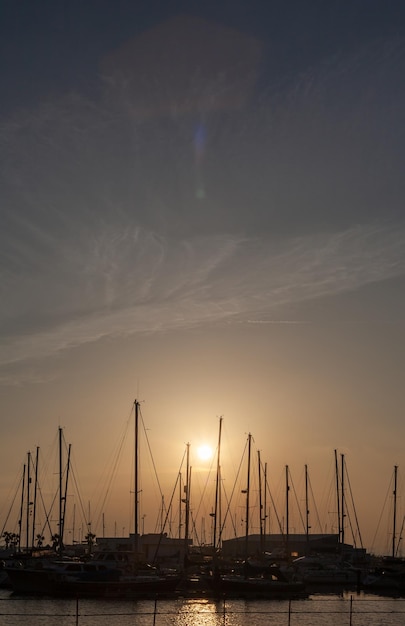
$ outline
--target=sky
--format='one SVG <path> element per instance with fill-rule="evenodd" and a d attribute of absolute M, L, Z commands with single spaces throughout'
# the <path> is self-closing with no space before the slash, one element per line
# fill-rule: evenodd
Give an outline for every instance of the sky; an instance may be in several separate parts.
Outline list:
<path fill-rule="evenodd" d="M 170 498 L 188 442 L 194 462 L 196 492 L 212 489 L 213 477 L 195 451 L 202 444 L 217 445 L 219 417 L 223 416 L 223 481 L 229 491 L 249 432 L 268 467 L 269 482 L 277 490 L 287 465 L 302 503 L 302 475 L 307 464 L 316 501 L 325 501 L 321 527 L 333 532 L 333 505 L 325 502 L 336 450 L 345 457 L 364 546 L 382 553 L 391 543 L 389 511 L 393 467 L 399 466 L 399 505 L 403 462 L 405 365 L 405 218 L 404 214 L 405 8 L 395 0 L 194 1 L 13 1 L 3 2 L 0 23 L 1 128 L 0 241 L 0 411 L 2 427 L 0 465 L 0 529 L 5 526 L 11 494 L 28 452 L 39 446 L 46 462 L 60 426 L 73 450 L 85 508 L 105 507 L 106 533 L 130 528 L 131 464 L 124 454 L 105 505 L 102 483 L 128 426 L 135 398 L 140 399 L 147 437 L 165 498 Z M 145 475 L 141 498 L 144 532 L 153 532 L 159 505 Z"/>

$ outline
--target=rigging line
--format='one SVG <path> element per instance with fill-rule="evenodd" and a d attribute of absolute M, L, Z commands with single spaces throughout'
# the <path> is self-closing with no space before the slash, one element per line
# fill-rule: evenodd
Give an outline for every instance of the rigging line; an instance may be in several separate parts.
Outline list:
<path fill-rule="evenodd" d="M 208 484 L 212 474 L 215 456 L 215 454 L 214 454 L 212 458 L 211 464 L 207 473 L 207 475 L 205 483 L 204 483 L 202 491 L 201 496 L 196 513 L 196 518 L 198 518 L 202 504 L 203 504 L 204 497 L 207 491 Z M 217 452 L 217 450 L 216 449 L 215 453 Z"/>
<path fill-rule="evenodd" d="M 3 526 L 1 530 L 0 537 L 2 537 L 3 536 L 5 531 L 5 527 L 11 514 L 17 495 L 19 495 L 22 481 L 22 472 L 20 472 L 20 476 L 17 487 L 6 517 Z"/>
<path fill-rule="evenodd" d="M 237 537 L 235 524 L 230 513 L 230 508 L 235 491 L 237 482 L 240 474 L 244 458 L 246 454 L 248 445 L 248 440 L 246 440 L 244 449 L 237 472 L 229 501 L 227 500 L 227 504 L 228 504 L 223 521 L 220 534 L 222 535 L 222 531 L 224 530 L 228 514 L 230 515 L 235 538 Z"/>
<path fill-rule="evenodd" d="M 221 542 L 223 533 L 225 528 L 225 524 L 227 516 L 227 513 L 226 513 L 222 524 L 219 530 L 219 542 Z M 229 512 L 231 503 L 231 500 L 228 499 L 228 497 L 225 489 L 223 489 L 223 494 L 225 495 L 225 499 L 227 504 L 227 508 L 226 511 Z M 235 524 L 234 518 L 230 514 L 232 528 L 234 533 L 234 537 L 237 537 L 236 525 Z M 231 495 L 231 499 L 232 499 L 232 493 Z"/>
<path fill-rule="evenodd" d="M 67 502 L 68 480 L 70 472 L 74 477 L 74 473 L 72 465 L 72 457 L 71 453 L 72 449 L 72 445 L 70 444 L 68 445 L 64 436 L 64 432 L 62 429 L 62 442 L 65 447 L 65 452 L 67 459 L 63 478 L 64 476 L 65 481 L 64 488 L 64 494 L 60 496 L 63 500 L 63 509 L 61 517 L 62 529 L 59 531 L 62 537 L 64 533 L 65 523 Z M 76 487 L 78 494 L 80 494 L 79 486 Z"/>
<path fill-rule="evenodd" d="M 42 505 L 44 516 L 45 514 L 45 520 L 41 529 L 41 536 L 45 531 L 46 527 L 52 537 L 52 533 L 49 516 L 50 516 L 53 504 L 51 505 L 51 509 L 48 514 L 45 503 L 42 486 L 42 482 L 38 477 L 38 487 L 37 485 L 38 492 L 37 497 L 39 494 L 40 501 Z M 41 479 L 43 475 L 47 476 L 49 465 L 46 461 L 46 457 L 42 454 L 42 450 L 40 448 L 40 459 Z"/>
<path fill-rule="evenodd" d="M 125 441 L 132 415 L 132 404 L 131 409 L 129 414 L 120 440 L 118 444 L 116 452 L 112 459 L 112 467 L 107 484 L 105 492 L 104 497 L 101 501 L 100 510 L 96 517 L 96 527 L 98 527 L 104 509 L 108 498 L 110 494 L 112 485 L 116 477 L 117 469 L 120 462 Z M 96 512 L 100 503 L 100 499 L 96 505 Z"/>
<path fill-rule="evenodd" d="M 375 533 L 373 539 L 371 549 L 373 549 L 374 545 L 375 544 L 377 535 L 379 531 L 383 515 L 387 502 L 390 493 L 392 481 L 392 477 L 388 486 L 382 509 L 380 515 Z"/>
<path fill-rule="evenodd" d="M 48 511 L 46 507 L 42 489 L 39 479 L 38 478 L 37 492 L 38 490 L 37 497 L 39 496 L 43 509 L 43 512 L 45 516 L 45 520 L 41 528 L 40 534 L 42 535 L 45 531 L 45 528 L 47 528 L 52 538 L 52 531 L 50 522 L 50 518 L 56 498 L 56 491 L 55 493 L 49 509 Z M 41 449 L 40 451 L 41 457 L 41 462 L 43 458 Z M 41 467 L 42 469 L 42 462 Z"/>
<path fill-rule="evenodd" d="M 44 455 L 41 448 L 39 450 L 39 469 L 38 484 L 44 513 L 46 514 L 46 508 L 44 500 L 42 493 L 44 492 L 44 484 L 46 491 L 50 492 L 54 492 L 54 482 L 48 478 L 54 475 L 53 469 L 51 467 L 51 463 L 49 455 Z M 52 450 L 55 450 L 56 443 L 55 441 Z M 56 462 L 53 455 L 52 463 Z"/>
<path fill-rule="evenodd" d="M 359 524 L 358 519 L 356 508 L 355 506 L 353 494 L 351 486 L 350 478 L 347 470 L 347 466 L 345 464 L 345 469 L 347 481 L 349 488 L 349 490 L 351 501 L 352 506 L 355 518 L 356 527 L 358 535 L 360 542 L 360 547 L 363 548 L 363 543 Z M 350 526 L 351 524 L 351 520 L 349 516 Z M 351 529 L 352 530 L 352 534 L 353 534 L 353 530 Z M 354 539 L 354 534 L 353 537 Z"/>
<path fill-rule="evenodd" d="M 177 489 L 178 484 L 181 479 L 181 470 L 182 470 L 186 455 L 186 451 L 184 451 L 182 460 L 181 462 L 179 471 L 178 471 L 174 487 L 171 496 L 168 509 L 167 510 L 163 526 L 160 533 L 159 540 L 157 544 L 155 553 L 152 560 L 152 565 L 154 565 L 159 551 L 162 536 L 167 523 L 170 511 L 172 507 L 173 500 Z"/>
<path fill-rule="evenodd" d="M 46 511 L 45 505 L 44 503 L 45 518 L 45 522 L 42 528 L 41 533 L 42 534 L 44 533 L 46 526 L 47 526 L 52 538 L 52 531 L 50 522 L 50 518 L 52 514 L 53 508 L 56 500 L 57 494 L 55 493 L 50 506 L 49 511 Z M 42 492 L 41 497 L 43 504 L 44 502 L 42 498 Z"/>
<path fill-rule="evenodd" d="M 303 531 L 305 532 L 305 524 L 304 520 L 297 495 L 297 494 L 294 483 L 292 477 L 290 469 L 288 467 L 288 471 L 290 479 L 290 483 L 292 486 L 298 511 L 299 516 L 302 524 Z"/>
<path fill-rule="evenodd" d="M 402 520 L 401 529 L 400 528 L 399 538 L 396 549 L 395 556 L 397 556 L 399 555 L 400 545 L 402 541 L 402 534 L 404 529 L 405 521 L 405 515 Z"/>
<path fill-rule="evenodd" d="M 156 479 L 159 491 L 161 498 L 163 494 L 158 475 L 157 471 L 150 444 L 142 414 L 142 410 L 139 406 L 139 411 L 143 428 L 144 434 L 146 441 L 151 460 L 155 475 L 155 479 Z"/>
<path fill-rule="evenodd" d="M 44 455 L 42 450 L 40 447 L 40 475 L 38 478 L 38 482 L 42 484 L 46 483 L 45 487 L 50 492 L 54 492 L 55 486 L 53 480 L 48 477 L 50 476 L 54 476 L 55 472 L 53 469 L 57 462 L 56 459 L 56 452 L 58 449 L 58 430 L 50 446 L 48 446 L 48 454 Z M 46 507 L 42 498 L 45 515 L 46 513 Z M 52 502 L 51 509 L 53 505 Z M 49 510 L 49 515 L 51 512 Z M 55 471 L 58 473 L 58 470 Z"/>
<path fill-rule="evenodd" d="M 192 511 L 190 511 L 191 521 L 192 533 L 194 533 L 194 536 L 197 544 L 200 549 L 202 546 L 202 544 L 199 537 L 196 526 L 196 521 Z"/>
<path fill-rule="evenodd" d="M 353 543 L 355 548 L 357 548 L 356 538 L 356 534 L 353 527 L 352 520 L 349 509 L 347 507 L 345 510 L 345 515 L 348 519 L 350 529 Z M 343 519 L 342 521 L 342 528 L 343 526 Z M 358 527 L 356 531 L 359 531 Z M 361 541 L 361 536 L 360 539 Z"/>
<path fill-rule="evenodd" d="M 78 481 L 74 467 L 71 460 L 71 454 L 68 458 L 70 465 L 69 469 L 70 469 L 73 479 L 74 485 L 76 489 L 76 493 L 82 513 L 84 521 L 88 520 L 87 521 L 87 526 L 90 520 L 87 519 L 82 499 Z M 69 448 L 67 444 L 65 439 L 63 429 L 62 432 L 62 441 L 65 447 L 65 453 L 69 454 Z M 68 468 L 66 464 L 63 470 L 63 478 L 67 477 Z M 64 496 L 65 506 L 66 507 L 67 492 L 65 492 Z"/>
<path fill-rule="evenodd" d="M 49 518 L 51 514 L 53 504 L 55 500 L 55 497 L 52 504 L 49 513 L 47 512 L 43 495 L 40 485 L 38 485 L 38 491 L 43 508 L 43 509 L 45 516 L 45 521 L 41 529 L 41 535 L 45 532 L 45 528 L 48 527 L 48 531 L 52 537 L 52 532 Z"/>
<path fill-rule="evenodd" d="M 71 467 L 71 471 L 73 479 L 74 484 L 76 488 L 76 491 L 81 511 L 83 517 L 82 518 L 86 523 L 87 527 L 91 520 L 88 519 L 86 514 L 81 495 L 77 481 L 75 472 L 73 467 Z"/>
<path fill-rule="evenodd" d="M 73 451 L 73 446 L 69 444 L 67 446 L 63 433 L 62 434 L 63 441 L 65 445 L 65 452 L 67 456 L 68 461 L 64 470 L 64 475 L 69 470 L 74 477 L 75 481 L 75 486 L 78 494 L 84 493 L 82 488 L 81 488 L 78 476 L 76 459 L 74 449 Z M 70 453 L 69 450 L 69 445 L 70 445 Z M 67 466 L 69 461 L 69 467 Z M 65 492 L 65 496 L 67 495 Z"/>
<path fill-rule="evenodd" d="M 78 481 L 76 474 L 74 465 L 72 462 L 71 453 L 69 459 L 70 464 L 69 468 L 73 478 L 74 485 L 76 489 L 76 493 L 82 513 L 82 518 L 86 523 L 86 515 L 82 499 Z M 68 452 L 68 448 L 64 434 L 62 429 L 62 440 L 65 446 L 65 452 L 69 453 Z M 67 478 L 67 474 L 68 468 L 65 466 L 62 473 L 62 478 Z M 53 506 L 55 502 L 57 493 L 55 493 L 49 513 L 50 516 Z M 65 510 L 66 508 L 66 504 L 67 494 L 66 491 L 63 497 L 65 504 Z M 43 531 L 47 522 L 49 526 L 49 517 L 48 515 L 44 527 Z"/>
<path fill-rule="evenodd" d="M 174 496 L 177 490 L 177 488 L 180 478 L 180 472 L 179 472 L 176 479 L 169 503 L 166 513 L 162 528 L 161 529 L 161 534 L 163 533 L 166 526 L 172 505 Z"/>
<path fill-rule="evenodd" d="M 310 492 L 312 497 L 312 501 L 314 505 L 317 521 L 320 531 L 322 531 L 322 525 L 321 523 L 319 514 L 314 495 L 312 487 L 312 485 L 310 477 L 308 477 L 308 480 Z"/>
<path fill-rule="evenodd" d="M 43 497 L 42 488 L 38 484 L 38 489 L 45 516 L 45 520 L 43 525 L 41 529 L 41 536 L 45 532 L 45 528 L 47 527 L 52 539 L 53 535 L 50 520 L 51 522 L 51 517 L 55 503 L 58 493 L 59 492 L 55 491 L 53 499 L 52 499 L 49 511 L 47 511 Z M 56 442 L 58 438 L 57 434 L 53 446 L 56 450 Z M 66 444 L 64 439 L 63 428 L 62 431 L 62 441 Z M 41 460 L 42 458 L 42 450 L 41 452 Z M 60 528 L 59 533 L 60 535 Z"/>
<path fill-rule="evenodd" d="M 283 537 L 284 535 L 283 525 L 277 511 L 272 493 L 271 494 L 269 483 L 267 477 L 266 478 L 266 483 L 265 487 L 270 497 L 271 503 L 273 507 L 276 518 L 279 528 L 280 533 Z"/>
<path fill-rule="evenodd" d="M 328 517 L 332 514 L 335 518 L 336 512 L 336 472 L 334 464 L 330 463 L 327 474 L 325 477 L 325 481 L 323 485 L 321 496 L 321 507 L 324 512 L 324 515 Z M 333 512 L 330 511 L 331 501 L 333 498 Z M 334 523 L 332 521 L 332 529 Z M 322 530 L 322 524 L 321 527 Z"/>

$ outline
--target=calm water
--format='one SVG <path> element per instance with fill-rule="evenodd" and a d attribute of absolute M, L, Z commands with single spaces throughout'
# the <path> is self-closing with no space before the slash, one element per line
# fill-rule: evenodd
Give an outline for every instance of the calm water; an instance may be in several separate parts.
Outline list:
<path fill-rule="evenodd" d="M 361 594 L 346 593 L 339 595 L 314 594 L 305 599 L 289 601 L 253 601 L 229 600 L 225 604 L 209 600 L 181 599 L 166 601 L 159 601 L 155 607 L 154 601 L 112 601 L 80 600 L 77 612 L 76 600 L 67 600 L 20 597 L 13 596 L 9 591 L 0 590 L 0 626 L 77 626 L 170 626 L 268 626 L 403 626 L 405 622 L 405 598 L 391 598 Z"/>

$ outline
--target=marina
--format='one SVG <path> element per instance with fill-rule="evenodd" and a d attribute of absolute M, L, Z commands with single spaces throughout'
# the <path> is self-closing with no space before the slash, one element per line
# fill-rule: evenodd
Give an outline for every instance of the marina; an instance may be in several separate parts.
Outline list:
<path fill-rule="evenodd" d="M 397 0 L 291 0 L 287 3 L 260 0 L 76 2 L 8 2 L 1 26 L 3 56 L 0 145 L 1 154 L 0 375 L 0 626 L 355 626 L 405 626 L 405 482 L 401 474 L 405 428 L 405 221 L 404 217 L 405 5 Z"/>
<path fill-rule="evenodd" d="M 36 498 L 40 488 L 38 480 L 38 453 L 34 464 L 30 452 L 23 475 L 17 533 L 2 530 L 1 536 L 5 544 L 1 553 L 0 586 L 17 595 L 83 599 L 134 600 L 168 599 L 173 600 L 180 598 L 217 602 L 223 599 L 268 600 L 292 600 L 309 597 L 313 593 L 371 592 L 405 595 L 405 561 L 396 553 L 402 537 L 396 532 L 397 512 L 394 506 L 391 556 L 377 557 L 368 553 L 362 545 L 348 543 L 345 531 L 349 510 L 346 500 L 347 473 L 344 455 L 335 454 L 337 513 L 338 533 L 310 534 L 307 466 L 304 533 L 290 533 L 290 473 L 287 465 L 285 469 L 285 521 L 278 534 L 267 532 L 267 497 L 274 504 L 267 480 L 267 466 L 262 464 L 259 451 L 256 466 L 253 462 L 253 436 L 248 434 L 241 464 L 239 481 L 244 513 L 243 533 L 228 539 L 224 539 L 224 523 L 230 512 L 230 500 L 226 512 L 222 510 L 223 495 L 221 456 L 222 417 L 220 418 L 215 473 L 215 499 L 212 509 L 212 543 L 193 542 L 192 494 L 190 443 L 186 448 L 175 489 L 179 491 L 179 536 L 168 535 L 166 523 L 172 510 L 168 508 L 159 533 L 145 533 L 139 522 L 141 505 L 139 450 L 141 425 L 145 428 L 140 410 L 140 404 L 136 399 L 133 404 L 134 420 L 134 442 L 133 511 L 134 527 L 127 537 L 96 537 L 90 522 L 86 523 L 88 531 L 84 542 L 69 544 L 64 540 L 67 509 L 71 447 L 64 448 L 63 431 L 59 428 L 59 481 L 57 495 L 59 514 L 57 524 L 51 532 L 52 545 L 43 545 L 45 535 L 36 532 Z M 258 478 L 256 485 L 256 504 L 251 500 L 255 473 Z M 397 492 L 397 465 L 394 469 L 394 505 Z M 253 532 L 255 514 L 259 516 L 259 533 Z M 46 520 L 51 518 L 51 511 L 46 511 Z M 35 475 L 33 493 L 31 474 Z"/>
<path fill-rule="evenodd" d="M 360 583 L 362 589 L 403 591 L 402 562 L 377 562 L 368 556 L 402 557 L 403 499 L 399 485 L 384 499 L 391 469 L 403 461 L 405 224 L 403 217 L 403 129 L 404 5 L 393 0 L 365 10 L 361 0 L 303 5 L 241 0 L 213 3 L 158 2 L 157 9 L 128 2 L 119 10 L 108 0 L 97 8 L 74 2 L 67 15 L 57 2 L 33 3 L 11 3 L 2 28 L 6 44 L 2 130 L 2 298 L 0 548 L 14 588 L 30 590 L 27 557 L 50 549 L 55 554 L 33 576 L 45 594 L 51 578 L 56 593 L 98 593 L 119 586 L 119 594 L 135 593 L 149 565 L 154 584 L 187 573 L 190 585 L 229 587 L 277 588 L 276 565 L 288 585 Z M 135 398 L 146 407 L 156 466 L 147 457 L 147 445 L 138 458 L 110 459 L 121 446 L 121 427 Z M 87 557 L 94 551 L 133 551 L 138 571 L 102 570 L 81 561 L 58 568 L 56 560 Z M 50 443 L 59 426 L 70 439 L 56 468 Z M 271 567 L 272 581 L 243 570 L 249 558 Z M 225 419 L 222 450 L 216 449 L 218 417 Z M 332 497 L 328 472 L 335 449 L 337 466 Z M 252 441 L 249 464 L 242 448 L 248 435 Z M 208 458 L 196 453 L 208 444 Z M 390 512 L 396 493 L 399 510 Z M 382 504 L 387 516 L 379 526 Z"/>

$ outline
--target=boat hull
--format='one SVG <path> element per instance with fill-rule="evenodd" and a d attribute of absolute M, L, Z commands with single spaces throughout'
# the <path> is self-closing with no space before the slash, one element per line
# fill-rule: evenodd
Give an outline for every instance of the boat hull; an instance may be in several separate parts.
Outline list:
<path fill-rule="evenodd" d="M 44 595 L 62 597 L 126 598 L 153 598 L 159 596 L 168 596 L 174 594 L 178 583 L 178 577 L 135 577 L 112 579 L 74 579 L 57 572 L 36 570 L 10 569 L 8 572 L 13 592 L 17 594 L 34 595 Z"/>
<path fill-rule="evenodd" d="M 305 585 L 300 581 L 286 581 L 252 577 L 248 577 L 233 575 L 222 575 L 215 585 L 216 591 L 222 595 L 240 597 L 273 597 L 286 596 L 298 594 L 305 592 Z"/>

